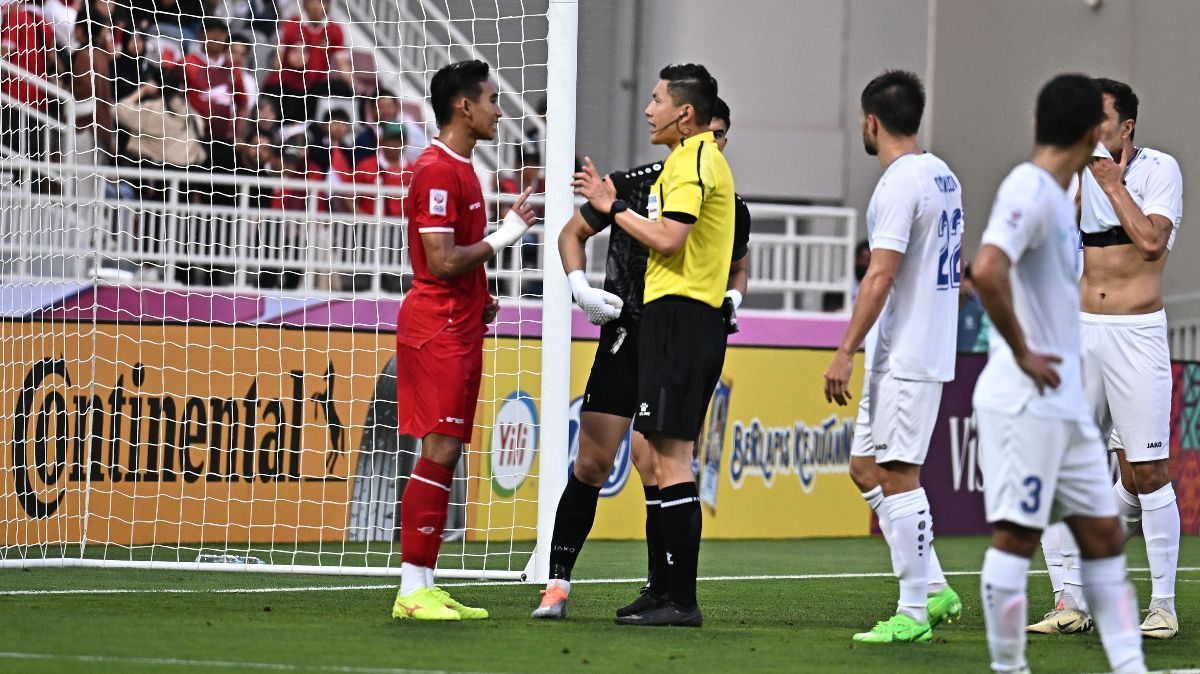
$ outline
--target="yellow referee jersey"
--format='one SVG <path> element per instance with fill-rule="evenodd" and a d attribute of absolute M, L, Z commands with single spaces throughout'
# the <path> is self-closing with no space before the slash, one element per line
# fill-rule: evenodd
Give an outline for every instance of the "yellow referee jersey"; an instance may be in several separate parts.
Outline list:
<path fill-rule="evenodd" d="M 720 309 L 725 294 L 734 239 L 736 210 L 734 181 L 729 166 L 717 147 L 712 132 L 706 132 L 684 139 L 669 155 L 649 195 L 648 216 L 658 221 L 666 214 L 679 214 L 695 220 L 684 247 L 670 258 L 650 250 L 646 271 L 644 301 L 648 303 L 668 295 L 678 295 L 694 299 Z"/>

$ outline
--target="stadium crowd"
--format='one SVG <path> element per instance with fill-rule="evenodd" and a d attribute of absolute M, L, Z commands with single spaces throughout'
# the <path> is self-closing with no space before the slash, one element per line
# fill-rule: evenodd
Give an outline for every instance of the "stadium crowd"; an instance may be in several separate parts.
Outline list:
<path fill-rule="evenodd" d="M 422 102 L 402 98 L 381 81 L 373 51 L 350 46 L 349 28 L 329 16 L 329 0 L 125 0 L 0 0 L 0 59 L 66 91 L 77 101 L 94 101 L 94 111 L 73 121 L 81 132 L 92 132 L 99 162 L 117 167 L 183 169 L 189 173 L 180 201 L 219 206 L 238 206 L 248 194 L 250 207 L 364 216 L 400 217 L 403 208 L 399 197 L 376 198 L 375 186 L 406 187 L 412 175 L 409 167 L 429 144 Z M 16 153 L 42 160 L 52 152 L 32 111 L 63 117 L 48 92 L 10 69 L 0 70 L 0 143 Z M 541 155 L 536 136 L 532 131 L 508 171 L 500 172 L 490 190 L 516 194 L 529 185 L 542 192 Z M 165 200 L 167 184 L 147 173 L 132 172 L 106 184 L 106 197 L 130 202 Z M 223 285 L 231 281 L 228 270 L 193 266 L 180 268 L 176 279 L 191 284 Z M 223 178 L 304 178 L 305 187 L 259 186 L 255 180 L 228 180 Z M 299 281 L 296 273 L 259 274 L 261 285 L 290 287 Z M 215 228 L 200 226 L 199 251 L 221 244 Z M 329 184 L 354 185 L 331 192 Z"/>

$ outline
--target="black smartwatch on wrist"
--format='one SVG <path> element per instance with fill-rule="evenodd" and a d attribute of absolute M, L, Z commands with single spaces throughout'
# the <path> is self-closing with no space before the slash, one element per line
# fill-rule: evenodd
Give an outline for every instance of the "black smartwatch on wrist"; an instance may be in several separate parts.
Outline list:
<path fill-rule="evenodd" d="M 609 212 L 609 216 L 615 218 L 620 213 L 628 210 L 628 205 L 623 199 L 615 199 L 612 204 Z"/>

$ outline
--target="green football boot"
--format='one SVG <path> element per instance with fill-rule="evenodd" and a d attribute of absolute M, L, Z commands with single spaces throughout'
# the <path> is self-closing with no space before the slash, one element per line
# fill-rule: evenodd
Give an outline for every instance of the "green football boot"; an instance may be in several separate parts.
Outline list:
<path fill-rule="evenodd" d="M 931 628 L 935 627 L 944 622 L 951 623 L 958 619 L 962 613 L 962 605 L 959 595 L 948 585 L 938 593 L 929 595 L 927 601 L 928 622 Z"/>
<path fill-rule="evenodd" d="M 887 620 L 877 623 L 871 631 L 855 634 L 852 641 L 863 643 L 890 643 L 897 642 L 926 643 L 932 641 L 932 630 L 928 622 L 920 622 L 905 614 L 899 613 Z"/>

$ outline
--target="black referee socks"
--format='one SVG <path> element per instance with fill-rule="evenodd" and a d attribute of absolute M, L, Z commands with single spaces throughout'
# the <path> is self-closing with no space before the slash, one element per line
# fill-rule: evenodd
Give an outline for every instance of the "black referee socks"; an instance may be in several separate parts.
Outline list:
<path fill-rule="evenodd" d="M 571 472 L 557 508 L 550 553 L 550 578 L 569 581 L 579 553 L 594 523 L 600 489 L 583 483 Z"/>
<path fill-rule="evenodd" d="M 693 481 L 660 488 L 661 510 L 661 523 L 664 539 L 667 545 L 670 580 L 668 592 L 669 601 L 687 611 L 697 605 L 696 590 L 699 551 L 702 529 L 702 517 L 697 486 Z"/>
<path fill-rule="evenodd" d="M 669 586 L 669 568 L 667 564 L 666 549 L 661 522 L 661 501 L 659 488 L 655 486 L 643 486 L 645 496 L 646 512 L 645 532 L 647 545 L 648 565 L 648 586 L 651 593 L 659 597 L 667 595 Z"/>

